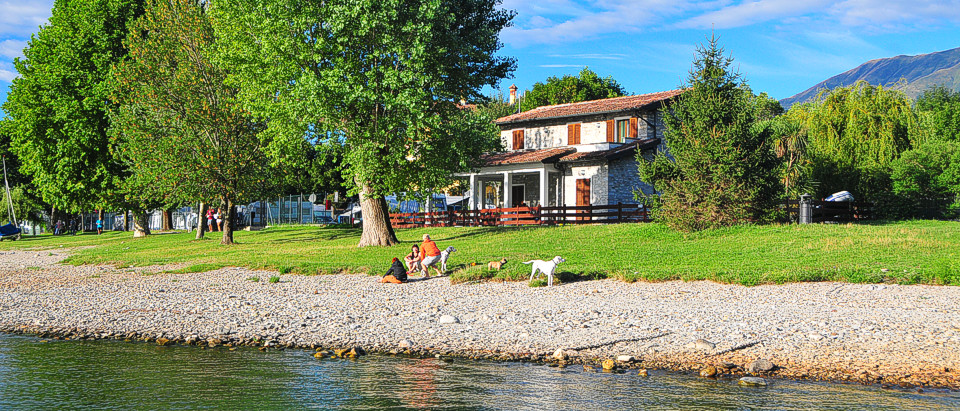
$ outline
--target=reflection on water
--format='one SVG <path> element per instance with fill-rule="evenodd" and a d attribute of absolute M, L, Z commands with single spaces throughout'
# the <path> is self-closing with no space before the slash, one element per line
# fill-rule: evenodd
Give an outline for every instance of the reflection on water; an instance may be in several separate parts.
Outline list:
<path fill-rule="evenodd" d="M 0 334 L 0 409 L 77 408 L 116 409 L 280 409 L 303 408 L 332 409 L 434 408 L 547 409 L 874 409 L 960 409 L 960 392 L 915 393 L 859 386 L 785 381 L 776 380 L 767 388 L 743 388 L 728 380 L 708 380 L 673 373 L 652 373 L 649 378 L 632 374 L 586 373 L 577 368 L 562 369 L 530 365 L 459 361 L 448 363 L 433 359 L 408 359 L 379 356 L 364 357 L 358 361 L 314 359 L 309 352 L 294 350 L 266 353 L 250 349 L 201 349 L 194 347 L 162 347 L 141 343 L 52 341 L 44 342 L 36 338 Z"/>

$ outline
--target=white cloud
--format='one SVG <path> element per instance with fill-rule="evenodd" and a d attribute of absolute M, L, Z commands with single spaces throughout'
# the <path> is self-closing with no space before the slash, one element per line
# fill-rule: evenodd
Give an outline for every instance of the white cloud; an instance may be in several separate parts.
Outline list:
<path fill-rule="evenodd" d="M 583 68 L 587 66 L 582 65 L 560 64 L 542 64 L 544 65 L 540 65 L 537 67 L 546 68 Z"/>
<path fill-rule="evenodd" d="M 46 23 L 51 13 L 53 2 L 52 0 L 28 0 L 18 2 L 4 1 L 0 1 L 0 35 L 21 38 L 29 38 L 30 34 L 36 32 L 40 26 Z"/>
<path fill-rule="evenodd" d="M 13 39 L 0 42 L 0 56 L 13 60 L 12 59 L 23 56 L 23 49 L 26 47 L 27 43 L 26 41 L 18 40 L 11 40 Z"/>
<path fill-rule="evenodd" d="M 0 68 L 0 81 L 10 83 L 20 75 L 15 71 Z"/>
<path fill-rule="evenodd" d="M 831 2 L 823 0 L 760 0 L 758 1 L 748 1 L 726 7 L 690 18 L 677 24 L 678 28 L 706 29 L 711 28 L 728 28 L 745 26 L 763 22 L 801 15 L 821 10 Z"/>
<path fill-rule="evenodd" d="M 549 55 L 548 57 L 558 58 L 581 59 L 606 60 L 622 60 L 630 56 L 629 55 L 620 53 L 613 53 L 611 54 L 557 54 Z"/>

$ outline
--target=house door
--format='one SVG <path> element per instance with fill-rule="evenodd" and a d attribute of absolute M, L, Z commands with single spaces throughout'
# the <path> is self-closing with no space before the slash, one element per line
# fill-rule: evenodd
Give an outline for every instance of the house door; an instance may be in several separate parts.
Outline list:
<path fill-rule="evenodd" d="M 525 194 L 525 185 L 512 185 L 511 200 L 512 202 L 511 207 L 518 207 L 524 202 Z"/>
<path fill-rule="evenodd" d="M 591 206 L 590 199 L 590 179 L 576 179 L 576 206 Z M 578 217 L 577 220 L 589 220 L 589 217 Z M 578 214 L 587 213 L 587 210 L 578 210 L 577 212 Z"/>

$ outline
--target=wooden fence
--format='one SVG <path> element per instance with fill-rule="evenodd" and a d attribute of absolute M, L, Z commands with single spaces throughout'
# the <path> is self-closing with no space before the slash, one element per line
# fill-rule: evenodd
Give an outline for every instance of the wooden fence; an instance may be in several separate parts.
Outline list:
<path fill-rule="evenodd" d="M 825 222 L 856 222 L 874 219 L 874 211 L 875 207 L 873 203 L 861 202 L 833 202 L 817 200 L 811 200 L 812 210 L 812 222 L 816 223 Z M 789 200 L 785 202 L 786 210 L 789 216 L 789 220 L 794 222 L 798 221 L 800 202 L 799 200 Z"/>
<path fill-rule="evenodd" d="M 429 226 L 441 227 L 450 226 L 511 226 L 530 225 L 635 223 L 651 221 L 648 210 L 640 204 L 621 204 L 611 205 L 541 207 L 523 207 L 449 211 L 425 213 L 390 213 L 391 225 L 396 228 L 411 228 Z"/>

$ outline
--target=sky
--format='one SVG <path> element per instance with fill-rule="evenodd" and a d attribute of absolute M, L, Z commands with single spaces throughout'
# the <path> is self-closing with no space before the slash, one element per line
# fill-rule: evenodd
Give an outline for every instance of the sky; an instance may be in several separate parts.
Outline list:
<path fill-rule="evenodd" d="M 517 12 L 512 25 L 501 33 L 502 48 L 500 54 L 517 58 L 517 68 L 513 78 L 505 79 L 498 87 L 504 91 L 513 83 L 523 90 L 551 76 L 575 75 L 585 66 L 604 77 L 612 76 L 632 95 L 673 89 L 682 85 L 696 54 L 696 48 L 714 34 L 719 36 L 721 45 L 754 91 L 767 93 L 777 99 L 790 97 L 832 76 L 854 68 L 869 60 L 900 55 L 916 55 L 960 47 L 960 0 L 931 1 L 857 0 L 834 1 L 812 0 L 692 1 L 680 0 L 503 0 L 502 7 Z M 20 56 L 29 39 L 49 17 L 53 0 L 0 1 L 0 102 L 5 101 L 12 79 L 16 77 L 13 60 Z"/>

